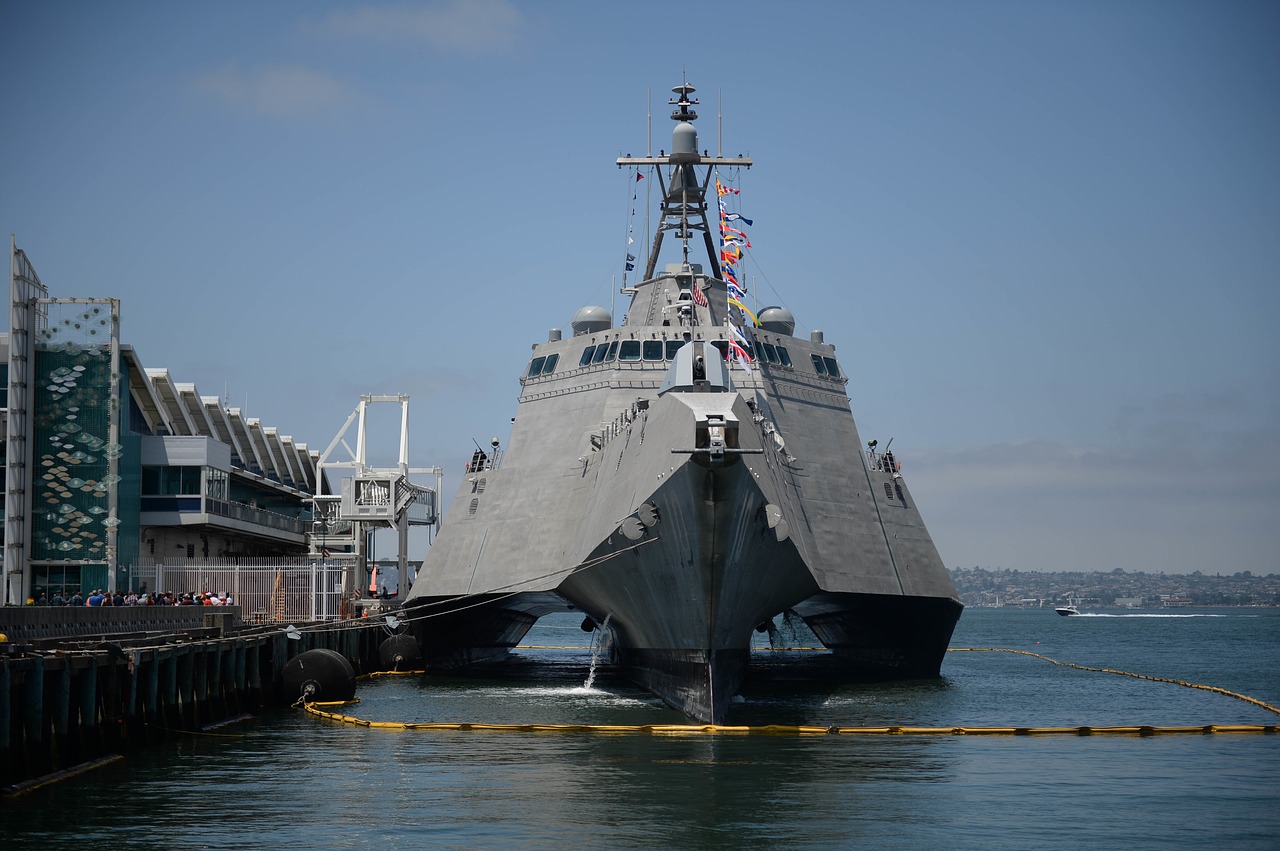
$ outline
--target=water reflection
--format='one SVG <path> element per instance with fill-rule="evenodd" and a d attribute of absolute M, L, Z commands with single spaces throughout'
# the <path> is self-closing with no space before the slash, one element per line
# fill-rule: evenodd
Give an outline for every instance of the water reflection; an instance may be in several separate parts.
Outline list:
<path fill-rule="evenodd" d="M 290 710 L 213 733 L 167 740 L 103 769 L 0 804 L 0 826 L 7 848 L 165 847 L 193 844 L 216 848 L 305 847 L 556 848 L 596 846 L 705 848 L 753 846 L 914 848 L 1077 847 L 1081 813 L 1088 813 L 1089 835 L 1108 847 L 1269 847 L 1280 832 L 1280 736 L 1034 737 L 888 737 L 402 731 L 344 726 Z M 832 686 L 796 681 L 785 667 L 749 682 L 734 721 L 828 726 L 1275 723 L 1275 716 L 1230 698 L 1168 685 L 1073 670 L 1010 654 L 949 654 L 940 680 Z M 1274 700 L 1280 692 L 1278 617 L 1224 619 L 1068 619 L 998 611 L 966 613 L 957 646 L 1021 647 L 1067 660 L 1198 679 Z M 603 667 L 589 690 L 590 649 L 579 648 L 521 652 L 510 666 L 454 678 L 385 678 L 362 683 L 351 714 L 372 720 L 584 724 L 668 724 L 684 719 Z"/>
<path fill-rule="evenodd" d="M 347 730 L 369 748 L 384 736 L 396 766 L 419 779 L 414 789 L 423 830 L 448 829 L 462 797 L 468 800 L 471 820 L 502 825 L 523 837 L 556 836 L 590 842 L 600 838 L 575 826 L 608 824 L 610 839 L 631 845 L 659 843 L 684 848 L 717 847 L 748 842 L 793 845 L 797 802 L 803 801 L 805 816 L 825 825 L 861 812 L 870 824 L 907 815 L 913 803 L 892 791 L 896 785 L 954 776 L 954 753 L 945 740 L 741 735 L 552 733 L 419 731 Z M 560 685 L 548 685 L 549 671 L 525 664 L 523 672 L 535 676 L 528 683 L 497 679 L 386 681 L 361 692 L 360 717 L 374 718 L 412 706 L 401 699 L 405 692 L 418 692 L 424 703 L 421 720 L 481 720 L 440 714 L 465 708 L 490 712 L 483 720 L 499 723 L 527 723 L 534 713 L 544 723 L 584 723 L 583 713 L 599 724 L 671 723 L 679 718 L 647 697 L 596 690 L 588 694 L 562 669 Z M 394 806 L 412 806 L 408 798 L 398 798 Z M 768 703 L 751 708 L 768 713 Z"/>

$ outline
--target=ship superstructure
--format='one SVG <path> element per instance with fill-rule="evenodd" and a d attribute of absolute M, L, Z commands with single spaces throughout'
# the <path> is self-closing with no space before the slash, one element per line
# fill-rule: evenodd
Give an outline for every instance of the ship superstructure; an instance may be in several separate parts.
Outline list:
<path fill-rule="evenodd" d="M 408 614 L 429 666 L 447 668 L 503 656 L 543 614 L 569 609 L 610 630 L 615 664 L 633 679 L 694 720 L 723 724 L 748 668 L 752 630 L 789 610 L 802 618 L 832 654 L 828 671 L 847 678 L 936 676 L 962 606 L 892 453 L 862 442 L 849 406 L 846 374 L 820 332 L 797 338 L 789 310 L 764 308 L 743 327 L 742 289 L 725 262 L 722 216 L 713 216 L 719 169 L 750 167 L 750 159 L 699 154 L 692 85 L 673 88 L 673 148 L 656 156 L 618 158 L 620 168 L 648 168 L 660 185 L 660 221 L 640 280 L 624 290 L 632 298 L 620 325 L 603 307 L 584 307 L 574 315 L 570 337 L 553 331 L 527 364 L 509 446 L 475 451 L 445 524 L 411 590 Z M 658 268 L 666 237 L 674 237 L 680 256 Z M 707 263 L 692 262 L 701 241 Z"/>

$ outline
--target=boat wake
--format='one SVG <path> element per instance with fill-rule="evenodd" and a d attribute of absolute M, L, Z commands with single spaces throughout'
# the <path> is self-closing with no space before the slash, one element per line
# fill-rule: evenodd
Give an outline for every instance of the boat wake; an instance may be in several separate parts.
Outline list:
<path fill-rule="evenodd" d="M 1129 613 L 1121 614 L 1099 613 L 1080 613 L 1075 617 L 1086 618 L 1148 618 L 1167 619 L 1190 618 L 1214 618 L 1231 617 L 1227 615 L 1202 613 L 1169 614 L 1159 613 Z"/>

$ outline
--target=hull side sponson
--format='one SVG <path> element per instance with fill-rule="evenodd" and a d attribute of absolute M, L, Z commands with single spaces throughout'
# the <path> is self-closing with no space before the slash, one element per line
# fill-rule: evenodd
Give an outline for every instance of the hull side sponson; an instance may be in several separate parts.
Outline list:
<path fill-rule="evenodd" d="M 792 607 L 825 646 L 835 652 L 837 668 L 846 671 L 851 678 L 925 678 L 938 676 L 948 643 L 964 606 L 955 599 L 909 596 L 821 593 Z"/>

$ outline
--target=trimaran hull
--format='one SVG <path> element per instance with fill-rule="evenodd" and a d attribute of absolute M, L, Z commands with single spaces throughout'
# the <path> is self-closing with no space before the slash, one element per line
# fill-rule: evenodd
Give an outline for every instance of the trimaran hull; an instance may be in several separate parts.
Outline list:
<path fill-rule="evenodd" d="M 689 164 L 747 166 L 751 161 L 698 155 L 688 86 L 680 86 L 672 155 L 618 160 L 630 164 L 670 166 L 670 184 L 663 183 L 664 226 L 685 238 L 685 261 L 655 273 L 661 230 L 622 327 L 596 307 L 575 315 L 573 337 L 540 343 L 526 372 L 510 444 L 501 460 L 477 452 L 446 523 L 411 591 L 406 613 L 430 668 L 447 669 L 501 657 L 520 642 L 539 617 L 555 611 L 574 610 L 607 633 L 612 661 L 621 672 L 694 720 L 723 724 L 749 670 L 752 633 L 787 611 L 802 617 L 826 648 L 825 674 L 840 679 L 936 676 L 962 608 L 891 453 L 863 452 L 834 350 L 815 332 L 808 341 L 792 336 L 794 321 L 778 307 L 763 312 L 751 332 L 757 363 L 742 370 L 724 358 L 744 336 L 732 323 L 739 289 L 714 260 L 711 275 L 688 261 L 688 238 L 700 213 L 706 232 L 706 185 L 695 185 Z"/>

